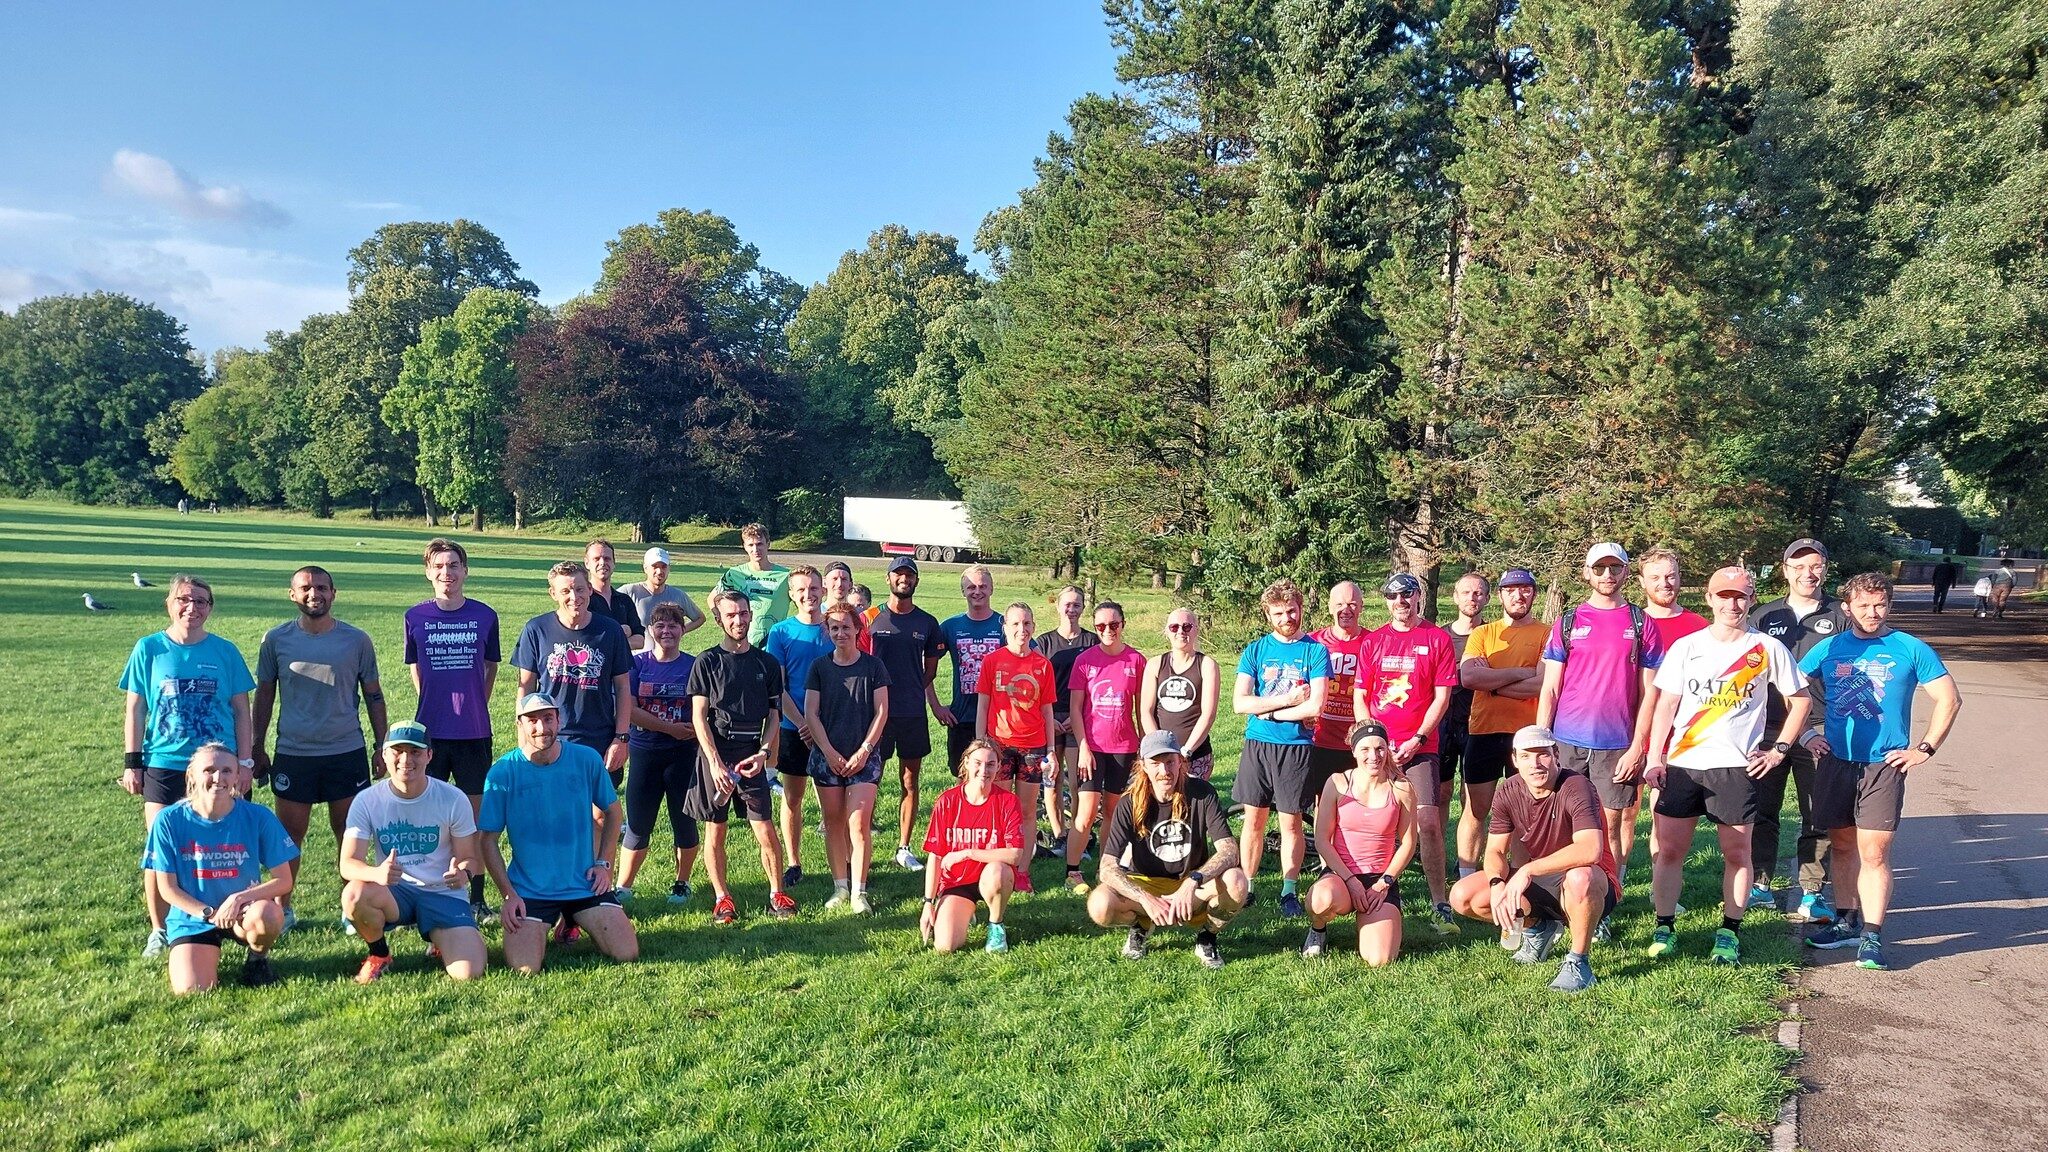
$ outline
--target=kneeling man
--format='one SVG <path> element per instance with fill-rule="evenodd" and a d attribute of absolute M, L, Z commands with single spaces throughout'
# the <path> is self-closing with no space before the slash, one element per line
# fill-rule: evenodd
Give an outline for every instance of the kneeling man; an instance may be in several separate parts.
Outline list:
<path fill-rule="evenodd" d="M 467 797 L 457 786 L 427 774 L 433 756 L 427 729 L 416 721 L 391 726 L 382 753 L 388 775 L 358 794 L 349 810 L 342 848 L 343 912 L 369 950 L 355 980 L 365 985 L 381 977 L 392 962 L 387 929 L 414 925 L 452 979 L 469 980 L 483 974 L 487 954 L 468 896 L 470 878 L 483 873 L 477 850 L 477 826 Z M 373 848 L 380 858 L 371 863 Z"/>
<path fill-rule="evenodd" d="M 1089 915 L 1101 926 L 1130 926 L 1122 954 L 1131 960 L 1144 957 L 1149 934 L 1155 926 L 1186 925 L 1196 928 L 1195 956 L 1208 969 L 1223 966 L 1216 933 L 1246 902 L 1249 884 L 1219 798 L 1209 782 L 1188 776 L 1186 758 L 1174 733 L 1162 729 L 1145 735 L 1138 749 L 1140 764 L 1116 805 L 1103 840 L 1097 887 L 1088 896 Z"/>

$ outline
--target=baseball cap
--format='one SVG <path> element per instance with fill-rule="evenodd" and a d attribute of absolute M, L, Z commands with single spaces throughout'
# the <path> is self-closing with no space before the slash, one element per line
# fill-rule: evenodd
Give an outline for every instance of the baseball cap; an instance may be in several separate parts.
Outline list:
<path fill-rule="evenodd" d="M 1154 760 L 1167 755 L 1182 755 L 1183 751 L 1176 734 L 1165 730 L 1156 730 L 1145 735 L 1140 744 L 1138 751 L 1140 758 L 1148 760 Z"/>
<path fill-rule="evenodd" d="M 1707 594 L 1711 597 L 1716 596 L 1725 591 L 1737 591 L 1746 594 L 1754 594 L 1754 580 L 1745 568 L 1737 566 L 1728 566 L 1715 571 L 1707 583 Z"/>
<path fill-rule="evenodd" d="M 905 555 L 897 555 L 891 560 L 886 570 L 889 574 L 901 570 L 914 573 L 918 572 L 918 565 L 912 557 Z"/>
<path fill-rule="evenodd" d="M 666 565 L 671 563 L 670 556 L 667 550 L 659 547 L 651 547 L 643 554 L 643 565 L 658 563 Z"/>
<path fill-rule="evenodd" d="M 1537 580 L 1529 570 L 1522 568 L 1513 568 L 1507 570 L 1501 575 L 1498 586 L 1503 588 L 1516 586 L 1537 587 Z"/>
<path fill-rule="evenodd" d="M 1586 554 L 1585 566 L 1591 568 L 1603 560 L 1615 560 L 1625 565 L 1629 563 L 1629 556 L 1620 544 L 1613 542 L 1601 542 L 1591 547 Z"/>
<path fill-rule="evenodd" d="M 1550 728 L 1532 724 L 1521 728 L 1515 734 L 1512 741 L 1512 747 L 1516 750 L 1523 750 L 1543 748 L 1554 748 L 1557 742 Z"/>
<path fill-rule="evenodd" d="M 1400 593 L 1419 594 L 1422 588 L 1417 578 L 1406 572 L 1395 572 L 1388 577 L 1381 590 L 1384 597 L 1390 597 Z"/>
<path fill-rule="evenodd" d="M 515 714 L 520 717 L 537 712 L 551 710 L 559 712 L 559 706 L 552 696 L 545 692 L 535 691 L 526 694 L 519 699 Z"/>
<path fill-rule="evenodd" d="M 1810 551 L 1819 554 L 1824 561 L 1830 559 L 1827 549 L 1819 540 L 1811 538 L 1800 538 L 1790 543 L 1783 552 L 1783 559 L 1789 560 L 1804 552 Z"/>
<path fill-rule="evenodd" d="M 385 742 L 386 747 L 401 745 L 423 748 L 431 748 L 428 733 L 424 725 L 417 722 L 405 722 L 390 726 Z"/>

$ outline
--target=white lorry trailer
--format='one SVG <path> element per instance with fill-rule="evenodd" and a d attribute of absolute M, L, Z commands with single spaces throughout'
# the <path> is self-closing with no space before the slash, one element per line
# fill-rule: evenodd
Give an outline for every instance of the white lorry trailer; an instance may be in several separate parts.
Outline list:
<path fill-rule="evenodd" d="M 980 552 L 964 502 L 939 500 L 845 497 L 843 509 L 843 538 L 876 542 L 885 554 L 909 555 L 921 561 L 955 562 L 975 559 Z"/>

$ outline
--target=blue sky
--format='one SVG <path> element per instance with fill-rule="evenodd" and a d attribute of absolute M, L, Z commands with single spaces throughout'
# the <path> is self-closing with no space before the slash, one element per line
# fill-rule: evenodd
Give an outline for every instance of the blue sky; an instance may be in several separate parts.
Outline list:
<path fill-rule="evenodd" d="M 589 287 L 611 236 L 672 206 L 725 214 L 770 266 L 808 284 L 827 276 L 842 253 L 888 222 L 956 235 L 966 248 L 984 213 L 1013 200 L 1073 98 L 1114 87 L 1114 56 L 1098 3 L 500 5 L 419 3 L 329 5 L 83 5 L 12 2 L 0 46 L 7 131 L 0 133 L 0 310 L 47 293 L 111 288 L 151 301 L 182 318 L 199 348 L 258 344 L 265 332 L 345 304 L 345 251 L 384 222 L 467 217 L 495 230 L 551 303 Z"/>

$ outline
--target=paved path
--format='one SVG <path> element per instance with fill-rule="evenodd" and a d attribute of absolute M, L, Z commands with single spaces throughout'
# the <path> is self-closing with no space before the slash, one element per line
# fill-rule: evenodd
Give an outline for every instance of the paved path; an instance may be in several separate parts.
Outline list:
<path fill-rule="evenodd" d="M 1889 973 L 1855 969 L 1852 952 L 1817 953 L 1801 977 L 1812 998 L 1802 1004 L 1806 1058 L 1797 1071 L 1809 1089 L 1799 1102 L 1799 1145 L 1814 1152 L 2048 1148 L 2048 611 L 2015 607 L 2004 622 L 1974 621 L 1963 597 L 1963 611 L 1931 615 L 1924 588 L 1903 600 L 1893 623 L 1933 643 L 1960 684 L 1964 707 L 1956 730 L 1936 761 L 1911 775 L 1904 821 L 1895 842 L 1896 892 L 1885 927 Z M 1923 696 L 1916 712 L 1923 721 L 1930 708 Z"/>

